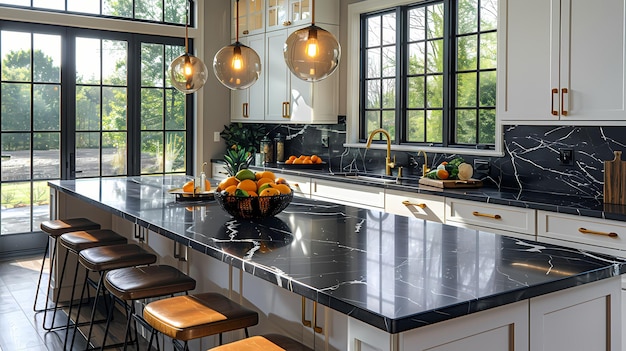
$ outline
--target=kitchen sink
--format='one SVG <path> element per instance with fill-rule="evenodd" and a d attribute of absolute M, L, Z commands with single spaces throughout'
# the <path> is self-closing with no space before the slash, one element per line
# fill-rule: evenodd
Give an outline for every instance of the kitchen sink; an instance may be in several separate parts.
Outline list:
<path fill-rule="evenodd" d="M 366 181 L 380 183 L 393 183 L 397 181 L 397 178 L 393 176 L 389 176 L 385 175 L 368 173 L 356 172 L 348 172 L 346 173 L 334 173 L 333 175 L 337 177 L 341 177 L 349 179 L 353 179 Z"/>

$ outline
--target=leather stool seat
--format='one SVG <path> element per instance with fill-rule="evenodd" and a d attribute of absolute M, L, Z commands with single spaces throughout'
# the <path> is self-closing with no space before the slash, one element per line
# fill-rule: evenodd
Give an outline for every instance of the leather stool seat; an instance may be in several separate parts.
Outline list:
<path fill-rule="evenodd" d="M 276 334 L 269 334 L 262 336 L 255 336 L 240 340 L 213 348 L 208 351 L 257 351 L 261 350 L 266 351 L 314 351 L 296 341 L 284 336 Z"/>
<path fill-rule="evenodd" d="M 69 250 L 77 253 L 85 249 L 106 245 L 125 244 L 127 243 L 127 239 L 114 231 L 106 229 L 98 229 L 96 230 L 83 230 L 64 233 L 59 238 L 61 245 L 65 247 Z"/>
<path fill-rule="evenodd" d="M 54 220 L 44 221 L 40 224 L 40 228 L 50 236 L 57 237 L 65 233 L 73 231 L 85 230 L 89 230 L 100 229 L 100 225 L 86 218 L 70 218 L 68 219 L 60 219 Z"/>
<path fill-rule="evenodd" d="M 124 300 L 133 300 L 157 297 L 183 292 L 195 289 L 196 281 L 175 268 L 167 265 L 154 265 L 152 266 L 123 268 L 112 270 L 107 273 L 105 279 L 105 286 L 109 292 L 118 298 Z"/>
<path fill-rule="evenodd" d="M 185 341 L 235 330 L 255 326 L 258 322 L 258 313 L 246 308 L 218 293 L 202 293 L 168 298 L 151 302 L 144 307 L 143 316 L 145 321 L 158 331 L 174 339 Z"/>
<path fill-rule="evenodd" d="M 79 262 L 88 270 L 97 272 L 108 271 L 116 269 L 151 264 L 156 262 L 157 257 L 136 244 L 118 244 L 114 245 L 109 245 L 90 248 L 80 251 L 79 256 Z"/>

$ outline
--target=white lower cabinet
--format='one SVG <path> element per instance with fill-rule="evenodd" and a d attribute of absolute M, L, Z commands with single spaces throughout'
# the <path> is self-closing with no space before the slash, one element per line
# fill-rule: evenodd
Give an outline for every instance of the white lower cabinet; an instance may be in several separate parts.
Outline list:
<path fill-rule="evenodd" d="M 228 173 L 226 169 L 226 165 L 223 163 L 216 162 L 212 162 L 211 165 L 211 175 L 210 177 L 216 180 L 220 180 L 224 179 L 228 177 Z"/>
<path fill-rule="evenodd" d="M 373 186 L 362 185 L 349 183 L 337 182 L 320 179 L 312 179 L 311 188 L 311 198 L 335 202 L 358 207 L 382 210 L 385 206 L 385 189 Z"/>
<path fill-rule="evenodd" d="M 444 197 L 435 195 L 409 193 L 405 191 L 387 189 L 385 193 L 385 212 L 437 222 L 444 223 L 445 203 Z"/>
<path fill-rule="evenodd" d="M 532 209 L 493 204 L 450 198 L 446 198 L 445 215 L 445 223 L 458 226 L 488 231 L 511 236 L 521 236 L 525 238 L 534 238 L 536 231 L 535 227 L 536 217 L 536 211 Z"/>
<path fill-rule="evenodd" d="M 273 172 L 277 178 L 281 178 L 285 179 L 294 193 L 295 196 L 310 198 L 311 192 L 311 179 L 308 177 L 298 176 L 296 175 L 286 174 L 278 172 Z"/>

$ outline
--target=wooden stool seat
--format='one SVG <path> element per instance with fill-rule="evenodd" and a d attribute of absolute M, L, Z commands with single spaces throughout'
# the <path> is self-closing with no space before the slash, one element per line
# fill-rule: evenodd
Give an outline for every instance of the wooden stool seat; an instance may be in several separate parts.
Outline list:
<path fill-rule="evenodd" d="M 90 248 L 80 251 L 79 256 L 79 261 L 82 266 L 91 271 L 97 272 L 108 271 L 116 269 L 151 264 L 156 262 L 157 257 L 136 244 L 117 244 L 115 245 L 109 245 Z"/>
<path fill-rule="evenodd" d="M 173 297 L 151 302 L 144 307 L 143 317 L 145 321 L 158 331 L 174 339 L 185 341 L 235 330 L 255 326 L 258 322 L 258 313 L 246 308 L 218 293 L 204 293 L 200 294 Z"/>
<path fill-rule="evenodd" d="M 50 236 L 57 237 L 65 233 L 74 231 L 85 230 L 89 230 L 100 229 L 100 225 L 86 218 L 70 218 L 68 219 L 60 219 L 54 220 L 44 221 L 40 224 L 40 228 Z"/>
<path fill-rule="evenodd" d="M 262 336 L 254 336 L 210 349 L 209 351 L 257 351 L 261 350 L 266 351 L 313 351 L 312 349 L 305 346 L 296 341 L 284 336 L 276 334 L 269 334 Z"/>
<path fill-rule="evenodd" d="M 125 244 L 127 243 L 127 239 L 114 231 L 106 229 L 99 229 L 95 230 L 84 230 L 68 232 L 63 234 L 58 238 L 62 246 L 75 253 L 77 253 L 85 249 L 106 245 Z"/>

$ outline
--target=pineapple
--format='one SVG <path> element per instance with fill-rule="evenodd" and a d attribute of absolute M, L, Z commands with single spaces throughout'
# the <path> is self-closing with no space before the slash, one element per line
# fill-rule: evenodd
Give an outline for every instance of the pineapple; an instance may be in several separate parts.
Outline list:
<path fill-rule="evenodd" d="M 233 147 L 228 149 L 224 156 L 224 160 L 226 164 L 226 169 L 230 177 L 231 176 L 235 176 L 239 170 L 248 168 L 253 159 L 253 155 L 249 152 L 243 148 L 238 148 L 237 145 L 233 145 Z"/>

